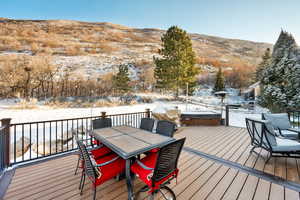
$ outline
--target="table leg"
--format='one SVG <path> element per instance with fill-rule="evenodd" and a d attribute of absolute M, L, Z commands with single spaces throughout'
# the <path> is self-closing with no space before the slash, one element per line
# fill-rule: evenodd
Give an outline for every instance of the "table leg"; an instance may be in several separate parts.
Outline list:
<path fill-rule="evenodd" d="M 128 194 L 128 200 L 133 200 L 133 185 L 131 177 L 131 170 L 130 172 L 131 161 L 132 160 L 128 159 L 126 161 L 126 179 Z"/>

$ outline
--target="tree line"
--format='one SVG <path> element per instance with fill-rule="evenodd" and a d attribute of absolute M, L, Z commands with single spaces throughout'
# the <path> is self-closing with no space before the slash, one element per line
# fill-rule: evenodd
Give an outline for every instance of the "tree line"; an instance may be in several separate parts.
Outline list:
<path fill-rule="evenodd" d="M 154 90 L 158 91 L 173 92 L 175 96 L 186 93 L 187 88 L 190 95 L 192 94 L 195 88 L 199 83 L 200 68 L 196 66 L 197 60 L 195 52 L 193 50 L 191 39 L 187 32 L 176 26 L 172 26 L 161 37 L 162 46 L 159 50 L 159 56 L 153 56 L 153 66 L 140 67 L 137 80 L 131 80 L 129 73 L 129 63 L 119 65 L 116 73 L 110 73 L 91 78 L 80 75 L 73 75 L 71 67 L 65 67 L 53 64 L 51 57 L 43 56 L 0 56 L 0 97 L 7 97 L 39 98 L 80 96 L 94 96 L 120 95 L 134 91 L 145 91 Z M 248 77 L 249 72 L 245 68 L 239 69 L 234 68 L 229 72 L 223 72 L 220 68 L 215 79 L 215 90 L 221 90 L 225 88 L 225 85 L 238 88 L 244 87 L 249 83 L 248 79 L 241 77 Z"/>

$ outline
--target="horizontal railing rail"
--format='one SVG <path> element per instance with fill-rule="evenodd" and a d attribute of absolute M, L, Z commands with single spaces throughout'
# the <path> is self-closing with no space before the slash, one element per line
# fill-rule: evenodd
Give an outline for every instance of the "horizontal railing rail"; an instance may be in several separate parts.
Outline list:
<path fill-rule="evenodd" d="M 24 162 L 47 157 L 49 156 L 56 155 L 72 151 L 78 148 L 73 135 L 76 134 L 79 138 L 86 139 L 90 139 L 89 132 L 92 128 L 91 121 L 97 118 L 112 118 L 112 126 L 126 125 L 138 128 L 140 124 L 141 119 L 145 117 L 151 117 L 151 113 L 149 109 L 144 112 L 140 112 L 106 115 L 105 111 L 98 116 L 91 116 L 87 117 L 53 120 L 40 121 L 21 123 L 16 123 L 10 124 L 10 164 L 12 165 Z"/>

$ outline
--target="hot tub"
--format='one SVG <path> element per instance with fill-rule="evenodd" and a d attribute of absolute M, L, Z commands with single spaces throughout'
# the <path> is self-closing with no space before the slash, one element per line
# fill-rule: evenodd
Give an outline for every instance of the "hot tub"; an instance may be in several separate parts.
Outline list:
<path fill-rule="evenodd" d="M 207 125 L 214 126 L 221 125 L 221 113 L 217 113 L 212 111 L 200 111 L 196 112 L 182 112 L 181 115 L 181 124 L 187 126 L 192 126 Z"/>

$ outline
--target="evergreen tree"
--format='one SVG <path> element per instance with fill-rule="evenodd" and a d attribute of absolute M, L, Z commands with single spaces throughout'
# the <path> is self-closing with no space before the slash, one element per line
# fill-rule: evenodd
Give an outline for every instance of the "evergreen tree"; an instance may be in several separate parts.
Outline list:
<path fill-rule="evenodd" d="M 219 69 L 217 73 L 216 78 L 215 85 L 213 90 L 214 92 L 223 91 L 225 88 L 224 82 L 224 78 L 223 73 L 221 67 L 219 67 Z"/>
<path fill-rule="evenodd" d="M 129 92 L 131 89 L 129 83 L 130 81 L 128 69 L 128 66 L 123 64 L 124 65 L 119 65 L 118 69 L 118 73 L 117 74 L 113 76 L 112 80 L 113 84 L 113 88 L 117 90 L 118 92 L 123 93 Z"/>
<path fill-rule="evenodd" d="M 181 29 L 176 26 L 171 26 L 167 31 L 161 38 L 163 45 L 162 49 L 158 50 L 161 57 L 157 58 L 154 57 L 154 62 L 156 66 L 154 73 L 157 82 L 156 84 L 158 88 L 169 90 L 176 90 L 176 95 L 177 97 L 180 89 L 185 89 L 187 83 L 192 87 L 188 88 L 192 91 L 195 85 L 196 81 L 196 76 L 199 72 L 198 68 L 195 67 L 195 53 L 193 52 L 191 39 L 185 31 Z"/>
<path fill-rule="evenodd" d="M 270 48 L 267 48 L 263 56 L 262 57 L 262 61 L 258 66 L 255 73 L 255 80 L 256 82 L 261 81 L 262 75 L 265 69 L 270 65 L 271 61 L 271 53 Z"/>
<path fill-rule="evenodd" d="M 292 35 L 286 32 L 282 31 L 274 47 L 271 61 L 270 66 L 265 69 L 263 73 L 261 81 L 262 91 L 260 101 L 261 104 L 269 109 L 274 112 L 283 112 L 290 109 L 300 108 L 300 99 L 299 95 L 300 89 L 300 53 L 296 43 Z"/>

